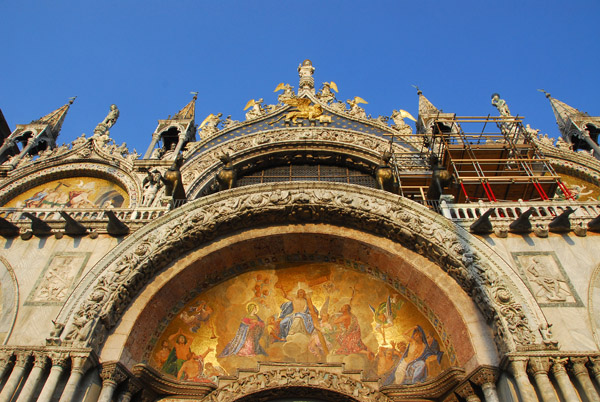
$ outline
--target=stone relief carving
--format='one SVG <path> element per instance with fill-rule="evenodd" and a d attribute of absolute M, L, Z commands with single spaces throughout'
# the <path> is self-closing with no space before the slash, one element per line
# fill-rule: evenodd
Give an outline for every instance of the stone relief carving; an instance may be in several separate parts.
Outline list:
<path fill-rule="evenodd" d="M 261 391 L 267 391 L 274 388 L 294 386 L 308 387 L 335 391 L 352 397 L 361 402 L 383 402 L 391 400 L 383 394 L 368 387 L 360 382 L 354 380 L 347 376 L 309 368 L 289 367 L 284 369 L 262 372 L 241 378 L 237 381 L 215 390 L 204 398 L 202 402 L 224 402 L 237 400 L 242 396 L 246 396 Z"/>
<path fill-rule="evenodd" d="M 71 290 L 73 283 L 77 280 L 89 258 L 91 253 L 71 252 L 61 252 L 51 256 L 45 268 L 25 303 L 27 305 L 36 305 L 59 304 L 65 300 Z"/>
<path fill-rule="evenodd" d="M 565 273 L 555 255 L 549 252 L 512 252 L 513 256 L 519 267 L 523 276 L 531 289 L 533 295 L 541 306 L 574 305 L 579 305 L 579 299 L 567 278 Z"/>
<path fill-rule="evenodd" d="M 457 228 L 423 208 L 395 198 L 393 202 L 370 194 L 359 193 L 354 189 L 331 190 L 315 184 L 312 188 L 301 190 L 284 185 L 279 190 L 263 192 L 254 188 L 242 188 L 228 198 L 203 199 L 180 209 L 183 213 L 171 214 L 161 226 L 149 227 L 132 251 L 119 251 L 119 256 L 102 273 L 89 294 L 73 315 L 65 340 L 78 345 L 85 345 L 92 340 L 100 345 L 105 333 L 115 325 L 133 297 L 157 271 L 186 251 L 194 249 L 200 244 L 213 238 L 221 232 L 247 227 L 255 222 L 309 222 L 314 220 L 329 223 L 337 223 L 384 235 L 413 249 L 427 257 L 449 273 L 475 300 L 487 318 L 494 323 L 499 349 L 504 352 L 530 346 L 536 341 L 534 332 L 530 328 L 529 319 L 514 293 L 492 266 L 490 260 L 483 259 L 466 238 L 457 236 Z"/>

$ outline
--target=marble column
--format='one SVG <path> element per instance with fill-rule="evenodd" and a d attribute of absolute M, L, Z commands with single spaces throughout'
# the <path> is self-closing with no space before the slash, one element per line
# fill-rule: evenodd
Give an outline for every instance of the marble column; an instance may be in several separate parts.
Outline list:
<path fill-rule="evenodd" d="M 499 398 L 497 392 L 495 384 L 497 380 L 499 371 L 496 367 L 490 366 L 482 366 L 470 377 L 470 381 L 481 387 L 484 394 L 484 398 L 486 402 L 499 402 Z"/>
<path fill-rule="evenodd" d="M 128 377 L 126 370 L 118 363 L 113 362 L 111 363 L 103 364 L 100 376 L 102 379 L 102 387 L 101 392 L 98 399 L 98 402 L 111 402 L 115 390 L 119 383 L 125 381 Z"/>
<path fill-rule="evenodd" d="M 152 140 L 145 154 L 143 159 L 148 159 L 150 158 L 155 147 L 157 143 L 160 139 L 160 134 L 154 133 L 152 136 Z"/>
<path fill-rule="evenodd" d="M 470 383 L 467 381 L 457 387 L 455 391 L 458 395 L 465 399 L 468 402 L 481 402 L 480 398 L 478 397 Z"/>
<path fill-rule="evenodd" d="M 598 386 L 600 387 L 600 357 L 590 357 L 590 368 L 592 372 Z"/>
<path fill-rule="evenodd" d="M 523 356 L 514 356 L 510 357 L 509 370 L 513 376 L 516 382 L 518 392 L 523 402 L 537 402 L 537 396 L 529 380 L 526 370 L 527 363 L 530 358 Z"/>
<path fill-rule="evenodd" d="M 530 357 L 529 362 L 528 371 L 534 378 L 542 400 L 544 402 L 559 402 L 553 386 L 548 376 L 548 372 L 550 368 L 549 358 L 545 357 Z"/>
<path fill-rule="evenodd" d="M 47 357 L 45 353 L 39 352 L 34 352 L 34 358 L 33 367 L 18 397 L 17 402 L 27 402 L 31 401 L 37 388 L 47 364 Z"/>
<path fill-rule="evenodd" d="M 577 401 L 579 398 L 575 389 L 568 375 L 566 370 L 565 365 L 568 362 L 568 358 L 551 358 L 552 363 L 551 370 L 554 377 L 559 387 L 561 393 L 564 400 L 569 401 Z"/>
<path fill-rule="evenodd" d="M 13 354 L 11 353 L 13 352 L 0 352 L 0 383 L 4 377 L 11 367 L 12 365 L 11 359 Z"/>
<path fill-rule="evenodd" d="M 49 355 L 52 364 L 49 375 L 42 389 L 38 398 L 37 402 L 50 402 L 55 390 L 59 380 L 67 364 L 68 360 L 68 355 L 64 354 L 58 354 L 54 353 Z"/>
<path fill-rule="evenodd" d="M 124 391 L 120 396 L 119 402 L 130 402 L 131 398 L 139 391 L 140 391 L 142 387 L 141 386 L 134 378 L 128 378 L 127 383 Z"/>
<path fill-rule="evenodd" d="M 175 149 L 174 153 L 175 157 L 174 160 L 178 154 L 179 156 L 179 154 L 183 147 L 184 143 L 186 139 L 186 133 L 180 133 L 178 136 L 178 142 Z"/>
<path fill-rule="evenodd" d="M 8 402 L 13 400 L 13 395 L 24 375 L 30 356 L 30 352 L 17 352 L 15 354 L 16 358 L 15 365 L 10 376 L 7 381 L 0 393 L 0 402 Z"/>
<path fill-rule="evenodd" d="M 79 383 L 87 368 L 87 364 L 89 361 L 88 356 L 71 355 L 71 372 L 69 378 L 65 387 L 62 394 L 59 402 L 71 402 L 77 390 Z"/>
<path fill-rule="evenodd" d="M 591 402 L 600 402 L 600 398 L 589 376 L 588 370 L 586 366 L 588 359 L 587 357 L 571 357 L 570 360 L 571 369 L 576 379 L 588 400 Z"/>

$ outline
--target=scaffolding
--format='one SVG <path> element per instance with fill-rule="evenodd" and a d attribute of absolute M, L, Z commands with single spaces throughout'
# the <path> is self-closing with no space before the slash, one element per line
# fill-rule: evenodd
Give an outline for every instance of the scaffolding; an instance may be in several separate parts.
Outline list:
<path fill-rule="evenodd" d="M 421 137 L 422 146 L 417 155 L 393 155 L 393 159 L 396 163 L 403 194 L 416 200 L 426 200 L 427 189 L 431 181 L 431 168 L 427 167 L 427 172 L 416 168 L 403 169 L 403 160 L 419 160 L 422 167 L 434 154 L 443 168 L 453 175 L 455 183 L 443 192 L 453 195 L 456 203 L 479 201 L 495 202 L 525 200 L 547 200 L 553 196 L 558 187 L 568 199 L 572 197 L 547 159 L 532 139 L 532 134 L 525 129 L 522 122 L 524 118 L 517 116 L 460 116 L 444 114 L 433 118 L 431 133 L 414 134 L 415 138 Z"/>

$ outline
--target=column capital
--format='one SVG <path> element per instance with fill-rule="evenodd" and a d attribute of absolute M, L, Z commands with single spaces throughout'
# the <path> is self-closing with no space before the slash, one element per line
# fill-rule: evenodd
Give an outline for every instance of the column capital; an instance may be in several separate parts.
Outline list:
<path fill-rule="evenodd" d="M 547 375 L 550 368 L 550 361 L 548 357 L 533 357 L 529 359 L 528 372 L 533 376 L 540 374 L 543 374 Z"/>
<path fill-rule="evenodd" d="M 40 352 L 38 351 L 33 353 L 34 361 L 33 363 L 34 367 L 45 368 L 48 362 L 48 354 L 45 352 Z"/>
<path fill-rule="evenodd" d="M 87 370 L 91 364 L 91 360 L 88 354 L 71 353 L 70 355 L 72 367 L 70 371 L 79 372 L 83 375 Z"/>
<path fill-rule="evenodd" d="M 68 365 L 69 359 L 70 356 L 67 353 L 51 352 L 48 355 L 51 361 L 51 365 L 54 366 L 60 366 L 64 368 Z"/>
<path fill-rule="evenodd" d="M 508 369 L 513 376 L 517 376 L 526 375 L 526 368 L 530 357 L 524 356 L 510 356 L 509 359 L 510 365 L 509 363 Z"/>
<path fill-rule="evenodd" d="M 467 381 L 462 384 L 459 385 L 455 390 L 456 393 L 461 397 L 467 400 L 468 401 L 475 400 L 479 401 L 479 398 L 475 392 L 475 391 L 471 385 L 470 382 Z"/>
<path fill-rule="evenodd" d="M 566 367 L 565 367 L 569 360 L 568 358 L 554 357 L 549 358 L 552 365 L 551 364 L 551 369 L 553 374 L 562 373 L 566 373 Z"/>
<path fill-rule="evenodd" d="M 481 366 L 475 370 L 477 371 L 469 378 L 470 381 L 479 386 L 490 383 L 491 384 L 495 384 L 498 378 L 499 370 L 497 367 L 489 366 Z"/>
<path fill-rule="evenodd" d="M 14 353 L 15 357 L 15 367 L 19 367 L 23 368 L 28 364 L 30 356 L 31 356 L 31 352 L 27 351 L 17 351 Z"/>
<path fill-rule="evenodd" d="M 600 356 L 596 356 L 598 357 L 590 357 L 589 360 L 589 366 L 592 372 L 595 376 L 600 376 Z"/>
<path fill-rule="evenodd" d="M 579 376 L 585 374 L 587 377 L 588 373 L 588 370 L 586 366 L 586 362 L 587 363 L 589 359 L 586 357 L 571 357 L 570 360 L 570 367 L 572 371 L 575 376 Z"/>
<path fill-rule="evenodd" d="M 112 383 L 117 385 L 129 378 L 129 375 L 127 371 L 120 363 L 116 362 L 110 362 L 108 363 L 103 363 L 100 374 L 103 383 Z"/>

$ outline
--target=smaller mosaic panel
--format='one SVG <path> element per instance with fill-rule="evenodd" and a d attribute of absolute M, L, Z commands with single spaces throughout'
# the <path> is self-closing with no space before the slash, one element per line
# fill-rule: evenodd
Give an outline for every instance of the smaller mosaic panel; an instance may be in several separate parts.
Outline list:
<path fill-rule="evenodd" d="M 576 177 L 563 174 L 560 174 L 561 180 L 564 183 L 571 194 L 576 200 L 583 201 L 600 201 L 600 187 Z M 566 199 L 563 193 L 558 188 L 555 198 L 560 199 Z"/>
<path fill-rule="evenodd" d="M 91 177 L 76 177 L 56 180 L 40 185 L 21 194 L 9 201 L 4 207 L 28 208 L 97 208 L 126 207 L 129 203 L 129 198 L 125 190 L 115 183 L 103 179 Z"/>
<path fill-rule="evenodd" d="M 58 305 L 65 301 L 76 281 L 80 276 L 82 271 L 90 257 L 91 253 L 87 252 L 62 252 L 58 253 L 54 253 L 50 258 L 28 297 L 24 305 Z"/>
<path fill-rule="evenodd" d="M 513 258 L 516 262 L 522 277 L 541 307 L 558 306 L 582 307 L 583 305 L 559 260 L 554 252 L 512 252 Z"/>

